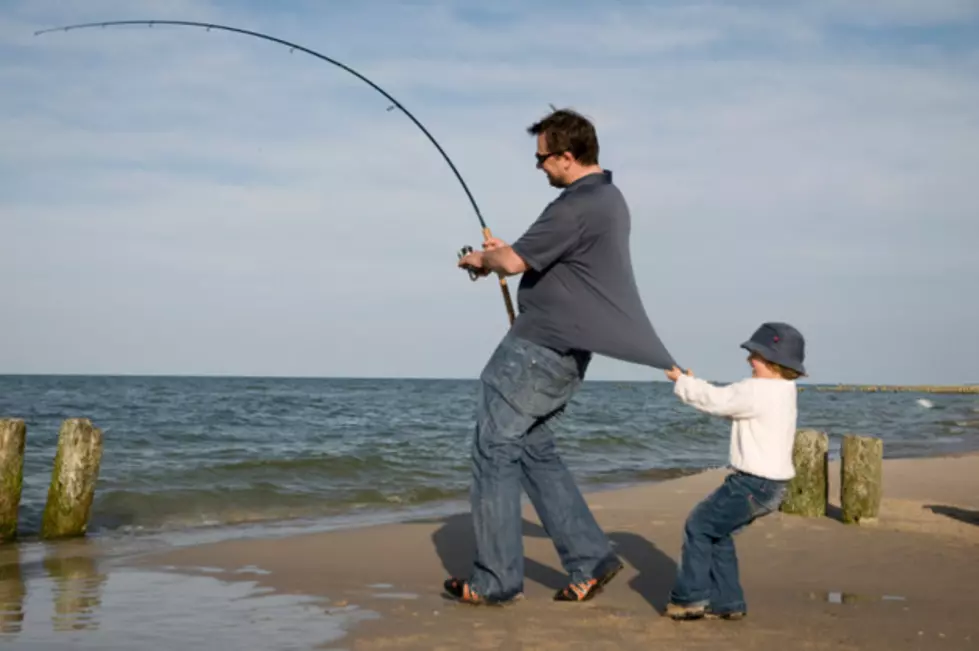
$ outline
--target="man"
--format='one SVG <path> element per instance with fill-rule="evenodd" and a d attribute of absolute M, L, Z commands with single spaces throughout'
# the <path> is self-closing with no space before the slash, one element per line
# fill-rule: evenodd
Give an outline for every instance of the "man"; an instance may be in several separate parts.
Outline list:
<path fill-rule="evenodd" d="M 633 273 L 629 248 L 630 212 L 610 173 L 598 165 L 599 147 L 594 127 L 587 119 L 570 110 L 557 110 L 527 129 L 537 137 L 537 167 L 544 171 L 551 185 L 564 190 L 512 246 L 494 238 L 484 243 L 484 250 L 471 252 L 457 263 L 483 276 L 494 273 L 504 276 L 523 274 L 518 289 L 518 316 L 481 373 L 481 390 L 472 449 L 471 507 L 476 541 L 476 556 L 471 577 L 446 579 L 444 589 L 460 601 L 475 604 L 501 604 L 521 596 L 523 587 L 523 555 L 520 498 L 521 483 L 527 492 L 570 577 L 570 584 L 556 593 L 555 601 L 587 601 L 623 568 L 557 451 L 554 434 L 556 421 L 581 384 L 593 353 L 666 370 L 676 366 L 644 312 Z"/>

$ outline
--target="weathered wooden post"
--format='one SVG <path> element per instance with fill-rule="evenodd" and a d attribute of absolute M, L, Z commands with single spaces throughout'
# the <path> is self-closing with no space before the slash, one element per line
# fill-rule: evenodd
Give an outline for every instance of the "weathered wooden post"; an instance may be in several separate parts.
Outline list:
<path fill-rule="evenodd" d="M 82 536 L 86 531 L 101 461 L 103 440 L 102 431 L 92 425 L 88 418 L 73 418 L 64 420 L 59 432 L 59 440 L 47 500 L 42 519 L 41 537 L 46 539 Z"/>
<path fill-rule="evenodd" d="M 784 501 L 781 506 L 781 512 L 809 517 L 823 517 L 827 510 L 829 488 L 828 479 L 828 437 L 825 433 L 814 430 L 799 430 L 796 434 L 793 449 L 793 462 L 796 475 L 789 483 Z"/>
<path fill-rule="evenodd" d="M 24 455 L 26 436 L 26 425 L 22 419 L 0 419 L 0 543 L 13 540 L 17 536 L 18 517 L 22 488 Z"/>
<path fill-rule="evenodd" d="M 883 478 L 883 441 L 879 438 L 848 434 L 843 437 L 841 453 L 841 498 L 842 520 L 846 523 L 872 522 L 877 519 L 882 498 Z"/>

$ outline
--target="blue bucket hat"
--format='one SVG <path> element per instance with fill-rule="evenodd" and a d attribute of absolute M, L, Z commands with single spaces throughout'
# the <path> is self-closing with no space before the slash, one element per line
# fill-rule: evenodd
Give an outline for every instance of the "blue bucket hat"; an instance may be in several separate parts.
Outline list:
<path fill-rule="evenodd" d="M 805 375 L 804 359 L 805 355 L 805 342 L 801 333 L 795 328 L 787 323 L 775 322 L 766 322 L 754 332 L 749 340 L 743 343 L 741 347 L 751 352 L 756 353 L 768 361 Z"/>

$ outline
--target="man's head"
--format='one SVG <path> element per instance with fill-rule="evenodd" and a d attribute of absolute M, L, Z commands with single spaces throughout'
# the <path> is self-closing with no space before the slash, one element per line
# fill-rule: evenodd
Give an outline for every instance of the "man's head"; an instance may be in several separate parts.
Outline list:
<path fill-rule="evenodd" d="M 555 111 L 527 128 L 528 134 L 537 136 L 537 167 L 543 170 L 552 186 L 560 188 L 566 187 L 582 176 L 601 170 L 598 164 L 599 145 L 595 129 L 589 120 L 572 110 L 563 109 Z"/>

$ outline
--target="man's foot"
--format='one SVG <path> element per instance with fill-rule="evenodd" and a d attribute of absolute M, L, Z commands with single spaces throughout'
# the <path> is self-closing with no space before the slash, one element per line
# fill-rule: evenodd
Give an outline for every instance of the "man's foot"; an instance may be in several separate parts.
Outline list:
<path fill-rule="evenodd" d="M 669 603 L 666 608 L 666 616 L 678 621 L 698 620 L 704 618 L 707 614 L 706 606 L 686 606 L 673 603 Z"/>
<path fill-rule="evenodd" d="M 443 586 L 446 593 L 457 601 L 471 605 L 483 605 L 502 606 L 511 604 L 523 598 L 523 593 L 518 593 L 508 599 L 502 599 L 490 597 L 485 597 L 478 594 L 473 590 L 469 581 L 460 578 L 450 577 L 444 581 Z"/>
<path fill-rule="evenodd" d="M 553 598 L 556 601 L 569 601 L 582 602 L 590 600 L 599 594 L 602 590 L 624 567 L 621 561 L 613 555 L 603 560 L 596 569 L 600 573 L 597 577 L 577 583 L 572 583 L 556 592 Z"/>

